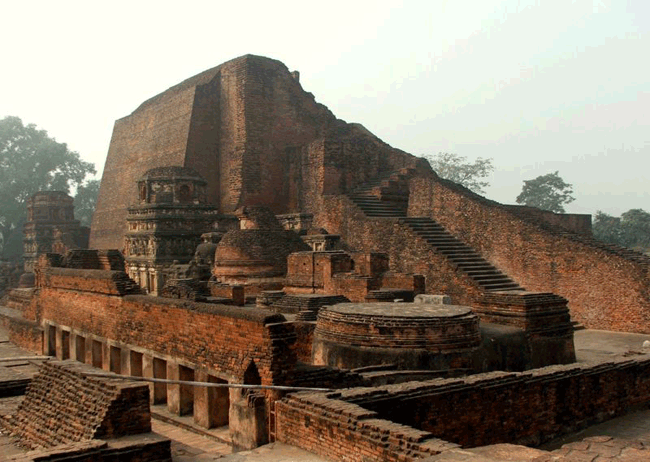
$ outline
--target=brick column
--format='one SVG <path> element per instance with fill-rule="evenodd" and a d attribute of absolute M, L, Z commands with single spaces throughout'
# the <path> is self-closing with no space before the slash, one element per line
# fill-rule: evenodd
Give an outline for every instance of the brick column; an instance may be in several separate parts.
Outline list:
<path fill-rule="evenodd" d="M 166 361 L 156 358 L 148 354 L 144 354 L 142 358 L 142 371 L 143 377 L 154 378 L 167 378 Z M 167 402 L 167 386 L 163 383 L 149 383 L 150 389 L 150 396 L 151 404 L 161 404 Z"/>
<path fill-rule="evenodd" d="M 193 387 L 188 385 L 167 384 L 167 402 L 169 412 L 179 415 L 187 415 L 192 413 L 193 407 Z M 194 370 L 171 361 L 167 361 L 167 378 L 171 380 L 175 380 L 194 381 Z"/>
<path fill-rule="evenodd" d="M 221 426 L 228 425 L 229 409 L 229 389 L 225 387 L 224 388 L 204 387 L 194 387 L 194 422 L 198 425 L 207 429 Z M 224 380 L 221 380 L 208 374 L 203 371 L 196 371 L 196 381 L 215 383 L 228 383 Z"/>

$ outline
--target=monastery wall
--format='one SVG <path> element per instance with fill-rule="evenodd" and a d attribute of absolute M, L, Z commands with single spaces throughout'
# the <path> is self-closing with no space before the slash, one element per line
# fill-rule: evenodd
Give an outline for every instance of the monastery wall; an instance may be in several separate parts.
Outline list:
<path fill-rule="evenodd" d="M 650 333 L 650 280 L 648 276 L 649 258 L 639 256 L 635 261 L 624 257 L 624 249 L 613 249 L 587 236 L 564 232 L 560 229 L 551 227 L 544 221 L 516 215 L 511 208 L 486 199 L 448 181 L 432 178 L 417 177 L 410 180 L 409 216 L 431 216 L 456 236 L 476 249 L 488 260 L 528 290 L 554 293 L 568 299 L 572 317 L 589 328 L 633 332 Z M 576 229 L 584 229 L 584 225 L 579 225 Z"/>
<path fill-rule="evenodd" d="M 258 369 L 263 383 L 268 384 L 286 380 L 285 375 L 297 360 L 290 346 L 295 338 L 283 322 L 285 317 L 262 309 L 233 307 L 138 295 L 114 296 L 102 291 L 103 280 L 93 280 L 93 271 L 87 271 L 87 284 L 84 288 L 76 284 L 77 280 L 74 275 L 68 277 L 59 269 L 54 269 L 59 273 L 57 278 L 46 279 L 49 285 L 41 287 L 38 302 L 41 318 L 44 324 L 53 324 L 89 339 L 93 336 L 121 345 L 131 345 L 167 358 L 191 363 L 209 370 L 225 379 L 242 383 L 245 370 L 253 361 Z M 93 283 L 99 283 L 96 290 Z M 78 272 L 84 270 L 68 270 Z"/>
<path fill-rule="evenodd" d="M 459 446 L 435 438 L 429 433 L 417 429 L 378 418 L 377 413 L 338 399 L 338 394 L 302 393 L 294 394 L 289 398 L 276 402 L 276 440 L 299 447 L 332 460 L 344 460 L 350 462 L 364 462 L 370 460 L 379 460 L 389 462 L 407 462 L 433 455 Z"/>
<path fill-rule="evenodd" d="M 362 461 L 369 457 L 384 460 L 413 460 L 427 452 L 433 454 L 458 445 L 469 447 L 501 443 L 535 445 L 625 413 L 650 401 L 650 356 L 644 355 L 634 358 L 620 358 L 606 363 L 552 366 L 521 373 L 492 372 L 456 379 L 438 379 L 372 388 L 356 388 L 333 393 L 298 393 L 276 403 L 277 440 L 323 455 L 353 461 Z"/>

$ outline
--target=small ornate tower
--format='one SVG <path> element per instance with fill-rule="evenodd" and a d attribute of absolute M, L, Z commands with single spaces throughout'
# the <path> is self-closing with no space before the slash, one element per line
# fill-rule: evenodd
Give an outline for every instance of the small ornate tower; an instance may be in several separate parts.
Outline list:
<path fill-rule="evenodd" d="M 193 170 L 183 167 L 162 167 L 148 170 L 138 182 L 139 198 L 138 203 L 128 208 L 127 225 L 124 248 L 127 271 L 130 277 L 149 293 L 157 295 L 165 283 L 167 270 L 174 264 L 186 264 L 193 258 L 196 248 L 201 242 L 201 235 L 212 230 L 217 214 L 216 207 L 206 204 L 206 181 Z"/>
<path fill-rule="evenodd" d="M 89 229 L 81 226 L 79 221 L 74 219 L 74 211 L 73 198 L 61 191 L 42 191 L 36 193 L 27 199 L 27 210 L 28 214 L 27 221 L 24 227 L 24 267 L 26 272 L 32 272 L 39 256 L 44 253 L 53 252 L 64 254 L 69 250 L 77 248 L 87 248 Z"/>

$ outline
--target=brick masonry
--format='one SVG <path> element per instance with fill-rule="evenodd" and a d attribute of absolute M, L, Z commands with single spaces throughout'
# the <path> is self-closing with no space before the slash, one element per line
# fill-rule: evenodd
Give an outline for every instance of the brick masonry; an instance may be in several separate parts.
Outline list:
<path fill-rule="evenodd" d="M 38 301 L 43 321 L 74 328 L 82 332 L 127 345 L 133 345 L 217 371 L 240 384 L 245 370 L 252 361 L 256 364 L 264 383 L 269 384 L 284 380 L 296 358 L 291 347 L 296 335 L 286 331 L 284 316 L 263 309 L 237 307 L 138 295 L 115 296 L 111 285 L 107 291 L 102 288 L 108 272 L 93 270 L 71 270 L 60 268 L 49 268 Z M 78 277 L 85 272 L 86 277 Z"/>
<path fill-rule="evenodd" d="M 619 248 L 601 243 L 586 235 L 583 226 L 575 226 L 579 233 L 572 232 L 535 217 L 520 213 L 515 213 L 516 209 L 499 204 L 472 193 L 453 183 L 431 176 L 412 178 L 410 185 L 409 214 L 431 216 L 458 237 L 476 249 L 491 262 L 529 290 L 555 293 L 567 299 L 572 317 L 589 328 L 633 332 L 650 333 L 650 280 L 648 273 L 650 258 Z"/>
<path fill-rule="evenodd" d="M 650 355 L 622 358 L 603 363 L 551 366 L 521 373 L 490 372 L 459 379 L 438 379 L 372 388 L 359 388 L 330 393 L 298 393 L 276 403 L 278 440 L 337 460 L 362 461 L 373 459 L 411 461 L 427 453 L 432 454 L 457 446 L 472 447 L 506 442 L 528 445 L 537 445 L 561 435 L 577 431 L 589 425 L 609 419 L 650 402 Z"/>
<path fill-rule="evenodd" d="M 19 438 L 21 444 L 33 448 L 45 448 L 92 439 L 107 439 L 136 434 L 151 432 L 151 417 L 149 407 L 149 387 L 145 384 L 141 384 L 101 378 L 88 377 L 83 372 L 93 372 L 91 368 L 75 361 L 43 363 L 39 372 L 32 380 L 22 401 L 15 414 L 4 420 L 3 425 Z"/>

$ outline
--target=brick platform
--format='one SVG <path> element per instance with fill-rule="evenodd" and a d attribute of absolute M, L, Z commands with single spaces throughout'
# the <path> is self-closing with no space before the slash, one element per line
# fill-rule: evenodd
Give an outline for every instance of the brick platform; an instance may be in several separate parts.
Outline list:
<path fill-rule="evenodd" d="M 471 356 L 481 342 L 478 317 L 467 307 L 448 305 L 429 305 L 409 303 L 368 303 L 364 304 L 340 304 L 328 307 L 320 311 L 314 336 L 314 362 L 318 364 L 329 364 L 344 368 L 350 368 L 393 363 L 404 369 L 442 369 L 446 367 L 467 367 L 472 363 Z"/>

